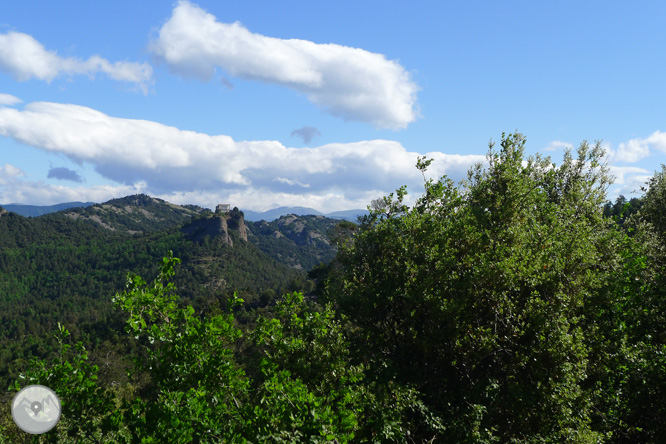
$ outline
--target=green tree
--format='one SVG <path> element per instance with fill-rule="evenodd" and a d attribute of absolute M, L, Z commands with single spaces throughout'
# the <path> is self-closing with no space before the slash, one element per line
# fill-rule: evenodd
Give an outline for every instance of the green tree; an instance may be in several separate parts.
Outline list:
<path fill-rule="evenodd" d="M 605 303 L 605 310 L 599 310 L 599 327 L 596 342 L 599 346 L 598 364 L 593 374 L 600 392 L 598 421 L 611 433 L 613 442 L 661 442 L 666 431 L 666 296 L 664 291 L 666 280 L 666 167 L 662 165 L 662 171 L 657 173 L 648 181 L 639 211 L 624 224 L 627 229 L 620 251 L 622 255 L 622 269 L 613 283 L 615 298 Z"/>
<path fill-rule="evenodd" d="M 108 442 L 130 442 L 127 430 L 122 427 L 122 414 L 118 409 L 116 394 L 108 388 L 99 385 L 97 380 L 98 366 L 88 363 L 88 354 L 80 341 L 73 348 L 69 341 L 70 332 L 59 324 L 57 338 L 59 351 L 56 359 L 51 363 L 38 359 L 32 359 L 29 371 L 22 375 L 10 386 L 10 390 L 18 391 L 25 386 L 35 384 L 44 385 L 55 391 L 61 401 L 61 418 L 57 428 L 40 437 L 36 436 L 30 437 L 12 425 L 4 425 L 0 442 L 70 442 L 85 443 Z"/>
<path fill-rule="evenodd" d="M 126 403 L 128 425 L 135 439 L 144 442 L 162 442 L 167 435 L 171 442 L 243 442 L 239 432 L 242 426 L 242 406 L 248 385 L 244 372 L 235 362 L 232 345 L 241 335 L 240 329 L 235 328 L 232 314 L 219 315 L 203 320 L 195 316 L 193 307 L 178 308 L 174 284 L 167 281 L 175 274 L 174 267 L 181 261 L 170 253 L 164 260 L 158 276 L 150 287 L 140 276 L 129 276 L 127 290 L 113 297 L 115 305 L 128 314 L 128 331 L 145 345 L 146 357 L 135 362 L 139 371 L 149 371 L 151 382 L 141 397 L 134 398 Z"/>
<path fill-rule="evenodd" d="M 163 442 L 186 443 L 305 442 L 312 443 L 379 442 L 415 443 L 411 436 L 416 424 L 425 424 L 434 438 L 443 427 L 422 402 L 416 391 L 393 384 L 377 384 L 374 378 L 366 378 L 366 366 L 352 363 L 343 321 L 337 319 L 330 305 L 322 307 L 296 293 L 286 295 L 278 302 L 273 318 L 259 318 L 256 328 L 247 337 L 254 345 L 254 360 L 248 357 L 253 349 L 238 343 L 243 337 L 230 310 L 243 302 L 234 294 L 227 311 L 203 317 L 195 315 L 194 308 L 180 304 L 172 280 L 179 260 L 170 252 L 163 260 L 158 275 L 150 285 L 138 275 L 129 274 L 126 290 L 115 295 L 113 302 L 126 316 L 126 331 L 138 347 L 135 357 L 136 368 L 128 385 L 113 390 L 97 384 L 97 366 L 88 363 L 86 350 L 79 343 L 74 354 L 63 340 L 70 334 L 62 327 L 58 338 L 62 354 L 54 361 L 33 359 L 31 371 L 12 385 L 17 390 L 27 383 L 41 383 L 54 389 L 61 399 L 63 407 L 62 421 L 56 429 L 41 437 L 26 438 L 5 420 L 0 428 L 0 442 L 28 439 L 37 442 L 127 442 L 138 443 Z"/>
<path fill-rule="evenodd" d="M 585 334 L 586 303 L 594 299 L 618 263 L 613 247 L 616 243 L 601 213 L 609 178 L 601 160 L 603 153 L 599 143 L 594 148 L 583 142 L 575 160 L 569 151 L 559 168 L 539 156 L 524 159 L 524 138 L 517 133 L 502 137 L 500 151 L 490 145 L 487 170 L 480 163 L 469 172 L 468 180 L 456 187 L 449 178 L 425 182 L 425 193 L 410 210 L 404 203 L 405 187 L 387 197 L 363 220 L 354 241 L 343 247 L 338 258 L 343 270 L 338 278 L 329 278 L 328 295 L 356 327 L 356 349 L 359 357 L 385 365 L 383 378 L 416 386 L 426 397 L 426 404 L 442 417 L 447 431 L 441 442 L 596 442 L 603 437 L 591 429 L 591 394 L 585 388 L 589 344 Z M 420 159 L 416 167 L 424 173 L 431 161 Z"/>
<path fill-rule="evenodd" d="M 441 425 L 421 401 L 418 392 L 401 386 L 378 384 L 363 365 L 352 363 L 349 341 L 344 330 L 344 319 L 338 321 L 330 304 L 320 307 L 306 301 L 301 293 L 286 294 L 276 307 L 276 315 L 273 319 L 260 318 L 257 328 L 251 335 L 261 351 L 260 365 L 263 377 L 257 379 L 260 402 L 254 409 L 252 428 L 257 431 L 256 442 L 272 442 L 345 443 L 349 442 L 398 443 L 414 443 L 413 431 L 418 423 L 423 425 L 433 439 L 443 431 Z"/>

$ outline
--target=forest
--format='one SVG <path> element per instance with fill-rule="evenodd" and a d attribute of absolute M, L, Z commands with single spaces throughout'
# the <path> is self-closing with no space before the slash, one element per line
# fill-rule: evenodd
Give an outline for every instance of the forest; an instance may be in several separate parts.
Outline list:
<path fill-rule="evenodd" d="M 425 180 L 431 160 L 420 157 L 415 167 L 423 173 L 425 191 L 411 207 L 405 204 L 406 187 L 373 202 L 358 224 L 343 222 L 329 228 L 336 255 L 305 272 L 266 259 L 265 252 L 249 244 L 234 250 L 209 241 L 190 243 L 177 228 L 137 237 L 101 232 L 83 220 L 76 225 L 78 245 L 65 233 L 73 227 L 58 215 L 22 225 L 16 236 L 1 238 L 0 269 L 21 270 L 20 274 L 1 274 L 3 361 L 14 363 L 2 375 L 9 386 L 0 421 L 0 443 L 658 443 L 666 431 L 666 165 L 645 184 L 643 198 L 607 200 L 606 190 L 612 182 L 601 145 L 583 143 L 555 167 L 549 158 L 525 155 L 525 140 L 521 134 L 503 134 L 499 146 L 489 145 L 486 167 L 478 163 L 459 184 L 446 177 Z M 43 435 L 28 435 L 13 425 L 8 402 L 21 387 L 37 383 L 54 389 L 63 404 L 59 425 Z M 239 278 L 220 289 L 195 285 L 215 275 L 214 269 L 186 267 L 191 258 L 221 256 L 235 259 L 217 263 L 236 267 Z M 46 258 L 70 257 L 71 249 L 82 261 L 64 261 L 51 273 L 68 276 L 68 286 L 47 273 L 30 273 Z M 47 315 L 40 304 L 53 297 L 61 298 L 60 309 Z M 0 218 L 5 230 L 21 221 L 7 213 Z M 244 276 L 243 260 L 264 271 Z M 26 292 L 31 280 L 39 281 L 40 295 Z M 49 341 L 34 341 L 38 329 L 49 331 Z M 47 240 L 37 251 L 29 241 L 40 236 Z M 265 248 L 279 248 L 275 242 L 266 240 Z M 155 235 L 158 242 L 137 241 Z M 92 291 L 99 299 L 82 297 Z"/>

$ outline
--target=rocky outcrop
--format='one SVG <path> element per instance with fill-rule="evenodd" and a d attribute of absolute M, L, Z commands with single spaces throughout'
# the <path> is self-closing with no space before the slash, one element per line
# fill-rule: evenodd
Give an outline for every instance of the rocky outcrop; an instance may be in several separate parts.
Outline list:
<path fill-rule="evenodd" d="M 300 269 L 308 270 L 322 262 L 326 263 L 335 257 L 335 249 L 330 243 L 328 236 L 341 221 L 318 216 L 298 216 L 290 214 L 271 222 L 264 221 L 254 222 L 247 222 L 250 241 L 269 255 L 274 255 L 278 261 Z"/>
<path fill-rule="evenodd" d="M 181 232 L 187 236 L 192 240 L 196 242 L 201 242 L 207 235 L 212 239 L 218 240 L 222 243 L 228 245 L 233 246 L 233 242 L 228 233 L 228 226 L 226 218 L 227 217 L 216 215 L 212 217 L 204 219 L 199 219 L 181 228 Z"/>
<path fill-rule="evenodd" d="M 300 246 L 310 246 L 314 245 L 319 241 L 329 244 L 328 240 L 308 226 L 306 218 L 302 216 L 290 215 L 283 216 L 276 221 L 279 231 L 274 232 L 276 237 L 286 236 Z M 320 216 L 313 216 L 308 219 L 324 219 Z"/>
<path fill-rule="evenodd" d="M 244 218 L 243 213 L 236 208 L 235 207 L 232 211 L 226 214 L 227 220 L 228 228 L 236 231 L 240 239 L 247 241 L 247 229 L 244 222 Z"/>
<path fill-rule="evenodd" d="M 236 210 L 225 214 L 216 214 L 208 218 L 198 219 L 185 226 L 180 230 L 193 241 L 200 242 L 207 236 L 226 245 L 233 246 L 233 240 L 229 233 L 233 231 L 241 241 L 247 241 L 248 232 L 244 222 L 243 213 Z"/>

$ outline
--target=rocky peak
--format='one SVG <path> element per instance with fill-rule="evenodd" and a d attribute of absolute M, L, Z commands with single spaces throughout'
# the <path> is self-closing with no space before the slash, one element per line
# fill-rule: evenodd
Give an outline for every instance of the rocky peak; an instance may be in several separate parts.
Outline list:
<path fill-rule="evenodd" d="M 237 231 L 239 238 L 247 242 L 247 235 L 248 237 L 247 229 L 244 222 L 244 216 L 243 212 L 239 211 L 237 207 L 233 207 L 235 208 L 226 214 L 228 227 L 233 230 Z"/>
<path fill-rule="evenodd" d="M 236 233 L 240 240 L 247 241 L 247 229 L 244 222 L 243 213 L 235 209 L 227 213 L 216 213 L 210 217 L 198 219 L 189 224 L 184 226 L 181 230 L 185 235 L 189 237 L 194 241 L 198 242 L 202 241 L 205 236 L 209 236 L 211 239 L 215 239 L 226 245 L 233 246 L 233 238 L 229 235 L 230 230 Z"/>

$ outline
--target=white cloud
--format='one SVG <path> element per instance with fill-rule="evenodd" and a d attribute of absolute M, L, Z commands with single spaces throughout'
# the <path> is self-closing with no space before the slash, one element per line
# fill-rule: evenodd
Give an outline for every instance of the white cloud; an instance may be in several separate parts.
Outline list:
<path fill-rule="evenodd" d="M 308 184 L 304 184 L 297 180 L 293 180 L 288 178 L 278 177 L 274 179 L 274 181 L 294 186 L 294 185 L 306 188 L 308 188 L 311 186 Z"/>
<path fill-rule="evenodd" d="M 571 143 L 560 141 L 552 141 L 545 149 L 544 147 L 544 151 L 556 151 L 562 149 L 568 149 L 573 150 L 573 146 Z"/>
<path fill-rule="evenodd" d="M 620 181 L 610 187 L 608 191 L 608 200 L 615 201 L 621 194 L 629 199 L 633 197 L 637 197 L 643 194 L 641 188 L 652 176 L 651 172 L 650 174 L 629 174 Z"/>
<path fill-rule="evenodd" d="M 113 63 L 97 55 L 92 56 L 86 60 L 82 60 L 71 57 L 62 58 L 54 51 L 46 50 L 43 45 L 31 36 L 27 34 L 16 32 L 0 33 L 0 70 L 12 75 L 17 81 L 24 81 L 34 78 L 44 81 L 50 82 L 58 76 L 83 75 L 93 76 L 98 73 L 104 73 L 113 80 L 130 82 L 139 86 L 145 93 L 152 78 L 152 68 L 148 63 L 120 62 Z"/>
<path fill-rule="evenodd" d="M 386 192 L 379 190 L 372 190 L 364 191 L 355 196 L 349 196 L 341 192 L 334 190 L 319 194 L 311 193 L 298 194 L 294 193 L 272 191 L 268 189 L 259 189 L 250 188 L 239 191 L 228 193 L 212 191 L 179 192 L 159 194 L 154 196 L 178 204 L 194 204 L 213 209 L 217 203 L 229 203 L 242 209 L 257 211 L 264 211 L 281 206 L 298 206 L 309 207 L 322 212 L 329 212 L 348 209 L 365 209 L 373 199 L 383 196 Z"/>
<path fill-rule="evenodd" d="M 251 32 L 238 22 L 230 24 L 218 22 L 215 16 L 186 1 L 180 1 L 174 9 L 172 16 L 160 29 L 158 38 L 152 42 L 150 49 L 158 59 L 166 62 L 173 71 L 184 76 L 210 80 L 218 67 L 236 77 L 273 83 L 292 88 L 307 94 L 309 100 L 334 115 L 344 119 L 368 122 L 379 128 L 402 129 L 419 117 L 416 94 L 419 88 L 410 78 L 409 74 L 398 62 L 389 60 L 383 55 L 356 48 L 332 44 L 319 44 L 306 40 L 273 38 Z"/>
<path fill-rule="evenodd" d="M 117 186 L 106 185 L 89 187 L 79 187 L 75 188 L 64 186 L 47 184 L 41 181 L 32 181 L 25 179 L 26 175 L 24 171 L 12 164 L 6 164 L 0 168 L 0 203 L 27 203 L 37 205 L 48 205 L 71 201 L 92 201 L 99 202 L 122 196 L 143 192 L 144 186 L 140 183 L 130 186 L 123 185 Z"/>
<path fill-rule="evenodd" d="M 633 139 L 626 142 L 620 143 L 614 157 L 615 161 L 631 163 L 637 162 L 649 156 L 650 153 L 649 144 L 646 139 Z"/>
<path fill-rule="evenodd" d="M 18 104 L 22 102 L 22 100 L 12 95 L 8 94 L 0 93 L 0 106 L 12 106 Z"/>
<path fill-rule="evenodd" d="M 610 165 L 609 170 L 610 174 L 615 177 L 614 184 L 619 185 L 624 185 L 628 182 L 631 182 L 635 176 L 632 175 L 640 174 L 640 177 L 647 175 L 648 178 L 651 172 L 643 168 L 635 167 L 626 167 Z M 629 175 L 629 179 L 624 178 Z"/>
<path fill-rule="evenodd" d="M 131 187 L 140 181 L 145 181 L 145 191 L 155 195 L 171 195 L 199 193 L 218 196 L 211 205 L 224 196 L 248 197 L 265 196 L 288 199 L 290 203 L 321 202 L 321 210 L 329 211 L 350 208 L 346 205 L 365 201 L 363 208 L 370 202 L 365 198 L 371 194 L 373 199 L 393 191 L 402 185 L 407 185 L 411 193 L 417 193 L 424 181 L 415 166 L 418 153 L 408 151 L 398 142 L 387 140 L 373 140 L 350 143 L 335 143 L 309 148 L 289 148 L 276 141 L 235 141 L 226 135 L 210 135 L 182 130 L 151 121 L 115 118 L 90 108 L 67 104 L 37 102 L 28 104 L 22 109 L 0 108 L 0 134 L 22 143 L 55 153 L 63 154 L 75 161 L 91 163 L 105 177 Z M 446 173 L 454 179 L 462 179 L 471 165 L 486 158 L 479 155 L 454 155 L 435 152 L 425 154 L 434 159 L 428 174 L 436 178 Z M 252 209 L 258 202 L 239 202 L 237 206 Z"/>
<path fill-rule="evenodd" d="M 25 176 L 25 172 L 19 168 L 14 166 L 10 164 L 6 164 L 2 167 L 0 167 L 0 181 L 11 179 L 16 177 Z"/>
<path fill-rule="evenodd" d="M 613 160 L 630 163 L 637 162 L 649 156 L 651 148 L 656 149 L 662 152 L 666 153 L 666 133 L 660 131 L 656 131 L 647 138 L 638 138 L 632 139 L 624 143 L 620 143 L 617 150 L 614 154 Z"/>
<path fill-rule="evenodd" d="M 662 152 L 666 153 L 666 133 L 658 131 L 656 131 L 647 138 L 647 142 L 651 147 L 656 149 Z"/>

